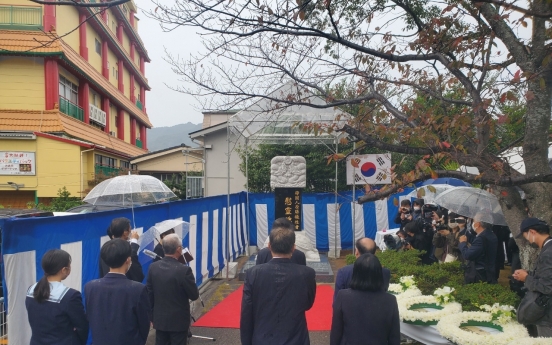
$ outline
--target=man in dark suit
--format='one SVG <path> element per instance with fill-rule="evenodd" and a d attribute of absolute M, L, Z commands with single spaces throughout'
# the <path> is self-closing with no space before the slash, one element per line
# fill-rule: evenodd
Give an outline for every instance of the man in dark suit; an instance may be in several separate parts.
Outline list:
<path fill-rule="evenodd" d="M 272 255 L 270 249 L 266 247 L 261 249 L 257 255 L 256 260 L 256 265 L 264 264 L 268 262 L 272 259 Z M 272 229 L 279 228 L 286 228 L 294 231 L 294 224 L 285 217 L 282 217 L 275 220 L 272 226 Z M 302 265 L 306 265 L 306 258 L 305 254 L 301 251 L 295 248 L 291 257 L 291 262 Z"/>
<path fill-rule="evenodd" d="M 162 244 L 165 255 L 162 260 L 153 263 L 148 270 L 147 285 L 150 301 L 153 308 L 153 326 L 156 330 L 156 345 L 187 345 L 188 332 L 190 325 L 190 311 L 189 300 L 198 300 L 199 292 L 191 268 L 179 262 L 178 258 L 182 255 L 182 240 L 175 234 L 170 234 L 163 238 Z"/>
<path fill-rule="evenodd" d="M 269 248 L 268 247 L 260 250 L 256 258 L 256 265 L 258 265 L 266 263 L 273 259 L 272 254 Z M 306 258 L 305 254 L 301 251 L 297 249 L 295 249 L 292 254 L 291 259 L 290 257 L 291 262 L 297 264 L 306 266 Z"/>
<path fill-rule="evenodd" d="M 486 223 L 481 221 L 481 217 L 477 214 L 472 223 L 473 228 L 477 235 L 469 247 L 466 235 L 459 237 L 459 249 L 464 259 L 470 261 L 467 266 L 474 265 L 476 270 L 470 269 L 466 270 L 465 279 L 465 283 L 486 282 L 492 284 L 497 284 L 496 273 L 496 255 L 498 239 L 491 229 L 491 224 Z"/>
<path fill-rule="evenodd" d="M 144 279 L 144 275 L 142 267 L 138 259 L 138 253 L 139 247 L 138 242 L 139 234 L 135 231 L 131 231 L 131 225 L 129 219 L 122 217 L 113 220 L 107 230 L 107 233 L 110 239 L 119 238 L 130 242 L 131 248 L 132 249 L 131 258 L 132 264 L 126 275 L 128 279 L 141 283 Z M 100 258 L 99 262 L 100 272 L 100 278 L 103 278 L 110 270 L 107 264 Z"/>
<path fill-rule="evenodd" d="M 145 345 L 150 327 L 150 307 L 147 290 L 145 285 L 128 279 L 125 274 L 132 264 L 131 257 L 132 250 L 130 244 L 122 239 L 113 239 L 104 244 L 101 250 L 101 257 L 111 270 L 102 278 L 91 281 L 85 285 L 84 292 L 85 292 L 86 310 L 92 335 L 92 345 Z"/>
<path fill-rule="evenodd" d="M 243 291 L 240 326 L 240 332 L 242 345 L 279 345 L 283 344 L 306 345 L 310 344 L 305 314 L 313 305 L 315 298 L 316 290 L 315 271 L 310 267 L 294 264 L 290 261 L 295 245 L 295 232 L 286 228 L 276 228 L 271 231 L 269 239 L 269 245 L 273 258 L 270 262 L 250 268 L 246 273 Z"/>
<path fill-rule="evenodd" d="M 349 289 L 353 271 L 353 263 L 338 270 L 336 278 L 333 301 L 334 299 L 334 302 L 340 289 Z M 355 244 L 355 255 L 357 259 L 360 255 L 368 253 L 375 254 L 376 250 L 376 244 L 372 239 L 364 237 L 357 240 Z M 383 281 L 382 290 L 387 291 L 389 286 L 390 280 L 390 269 L 382 268 L 383 277 Z"/>

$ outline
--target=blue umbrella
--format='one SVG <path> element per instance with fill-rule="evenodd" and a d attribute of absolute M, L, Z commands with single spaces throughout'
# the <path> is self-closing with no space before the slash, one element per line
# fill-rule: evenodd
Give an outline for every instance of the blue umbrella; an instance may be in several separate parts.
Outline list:
<path fill-rule="evenodd" d="M 445 184 L 453 186 L 464 186 L 471 187 L 471 184 L 468 183 L 462 180 L 454 178 L 442 177 L 444 178 L 430 179 L 425 181 L 421 184 L 423 185 L 444 184 Z"/>

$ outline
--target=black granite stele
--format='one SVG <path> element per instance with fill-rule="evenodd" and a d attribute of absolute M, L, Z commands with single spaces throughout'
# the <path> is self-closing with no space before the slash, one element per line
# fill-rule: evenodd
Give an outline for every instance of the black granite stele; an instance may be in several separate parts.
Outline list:
<path fill-rule="evenodd" d="M 307 266 L 313 268 L 316 273 L 316 283 L 334 283 L 334 274 L 331 267 L 326 255 L 320 253 L 320 262 L 311 262 L 307 261 Z M 245 279 L 245 274 L 246 270 L 254 266 L 255 266 L 256 254 L 253 254 L 245 264 L 242 268 L 239 273 L 239 280 L 242 281 Z"/>

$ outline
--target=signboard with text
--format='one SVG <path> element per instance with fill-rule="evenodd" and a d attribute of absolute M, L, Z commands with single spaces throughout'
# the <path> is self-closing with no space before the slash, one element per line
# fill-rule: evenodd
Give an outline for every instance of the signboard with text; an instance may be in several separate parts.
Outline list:
<path fill-rule="evenodd" d="M 275 188 L 275 219 L 279 218 L 284 217 L 291 221 L 294 225 L 294 229 L 297 231 L 301 231 L 301 220 L 302 212 L 301 214 L 302 203 L 301 205 L 302 188 Z"/>
<path fill-rule="evenodd" d="M 34 152 L 3 151 L 2 151 L 0 151 L 0 175 L 35 175 L 36 163 L 35 156 Z"/>

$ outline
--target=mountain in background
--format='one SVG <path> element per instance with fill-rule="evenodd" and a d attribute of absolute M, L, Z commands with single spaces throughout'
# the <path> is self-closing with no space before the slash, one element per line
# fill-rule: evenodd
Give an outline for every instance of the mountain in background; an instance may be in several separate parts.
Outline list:
<path fill-rule="evenodd" d="M 188 134 L 201 129 L 203 124 L 194 124 L 188 121 L 188 123 L 167 127 L 158 127 L 147 130 L 147 145 L 149 151 L 155 151 L 184 144 L 193 147 L 197 147 L 198 145 L 192 142 Z"/>

